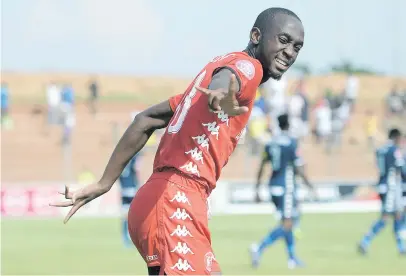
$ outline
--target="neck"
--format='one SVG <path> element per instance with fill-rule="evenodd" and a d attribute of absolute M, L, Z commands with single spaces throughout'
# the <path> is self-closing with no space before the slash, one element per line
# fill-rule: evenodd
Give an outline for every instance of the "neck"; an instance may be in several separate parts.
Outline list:
<path fill-rule="evenodd" d="M 246 48 L 243 52 L 247 53 L 249 56 L 255 59 L 257 59 L 262 65 L 262 63 L 259 59 L 257 55 L 256 47 L 250 42 Z M 261 83 L 261 84 L 267 81 L 270 77 L 266 72 L 267 72 L 264 68 L 263 73 L 263 77 Z"/>
<path fill-rule="evenodd" d="M 243 52 L 246 52 L 249 56 L 253 58 L 258 59 L 256 56 L 256 52 L 254 46 L 253 48 L 251 43 L 250 43 Z"/>

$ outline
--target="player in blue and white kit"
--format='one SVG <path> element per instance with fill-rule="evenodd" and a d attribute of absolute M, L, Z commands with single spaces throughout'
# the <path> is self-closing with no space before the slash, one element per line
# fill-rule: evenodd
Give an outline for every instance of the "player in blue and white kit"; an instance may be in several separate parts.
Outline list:
<path fill-rule="evenodd" d="M 297 189 L 296 176 L 301 176 L 304 183 L 314 191 L 305 174 L 303 168 L 303 162 L 298 153 L 298 147 L 297 140 L 289 136 L 288 132 L 289 128 L 289 119 L 287 115 L 282 115 L 278 117 L 279 126 L 282 131 L 279 135 L 275 136 L 270 143 L 266 145 L 258 174 L 256 189 L 258 199 L 258 191 L 264 166 L 270 162 L 272 166 L 272 174 L 269 183 L 272 200 L 281 218 L 281 224 L 275 228 L 263 239 L 259 245 L 255 244 L 250 247 L 252 264 L 255 268 L 259 265 L 259 261 L 265 249 L 281 238 L 284 238 L 286 244 L 288 255 L 288 268 L 294 268 L 303 265 L 296 256 L 295 249 L 295 239 L 293 233 L 293 226 L 295 222 L 299 217 L 299 212 L 297 209 Z"/>
<path fill-rule="evenodd" d="M 403 216 L 402 223 L 403 224 L 401 233 L 401 237 L 405 240 L 406 240 L 406 144 L 404 144 L 403 151 L 404 151 L 403 154 L 404 164 L 401 171 L 402 187 L 403 192 L 402 193 L 403 212 Z M 406 143 L 406 135 L 404 138 L 404 142 Z"/>
<path fill-rule="evenodd" d="M 133 244 L 129 236 L 128 229 L 128 221 L 127 216 L 130 205 L 137 191 L 139 184 L 137 165 L 139 161 L 140 153 L 138 153 L 130 160 L 124 169 L 119 178 L 122 209 L 123 218 L 122 221 L 122 236 L 125 246 L 129 247 L 133 247 Z"/>
<path fill-rule="evenodd" d="M 378 187 L 379 192 L 382 204 L 381 215 L 377 221 L 372 226 L 370 230 L 363 238 L 359 244 L 358 249 L 361 254 L 366 254 L 371 241 L 378 235 L 385 226 L 390 217 L 394 217 L 393 229 L 399 254 L 406 254 L 405 247 L 401 238 L 402 218 L 403 209 L 402 202 L 402 190 L 401 171 L 404 164 L 404 160 L 400 148 L 402 136 L 400 131 L 397 129 L 393 129 L 389 131 L 389 140 L 387 144 L 376 150 L 377 165 L 380 173 Z"/>

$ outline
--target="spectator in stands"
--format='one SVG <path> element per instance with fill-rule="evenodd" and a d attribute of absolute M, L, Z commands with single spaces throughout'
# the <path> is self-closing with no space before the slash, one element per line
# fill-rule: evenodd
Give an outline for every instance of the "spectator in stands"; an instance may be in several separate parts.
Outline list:
<path fill-rule="evenodd" d="M 261 87 L 264 91 L 265 98 L 267 101 L 268 109 L 269 113 L 268 113 L 270 124 L 271 130 L 273 135 L 277 135 L 280 131 L 277 120 L 278 116 L 286 113 L 287 105 L 286 94 L 287 84 L 287 80 L 284 76 L 279 81 L 271 79 L 265 83 Z"/>
<path fill-rule="evenodd" d="M 3 119 L 7 117 L 8 116 L 9 104 L 9 95 L 8 86 L 6 83 L 2 82 L 1 85 L 1 118 L 3 123 Z"/>
<path fill-rule="evenodd" d="M 290 99 L 288 107 L 288 111 L 290 120 L 291 128 L 291 135 L 296 138 L 300 139 L 304 137 L 308 134 L 308 118 L 309 106 L 307 97 L 305 92 L 304 81 L 305 80 L 301 79 L 298 84 L 296 90 Z"/>
<path fill-rule="evenodd" d="M 367 118 L 366 119 L 366 130 L 368 142 L 368 147 L 369 145 L 370 149 L 375 149 L 376 141 L 376 137 L 378 129 L 378 125 L 377 118 L 376 114 L 371 110 L 368 110 L 366 113 Z"/>
<path fill-rule="evenodd" d="M 4 82 L 2 82 L 1 85 L 1 123 L 2 127 L 9 128 L 12 126 L 12 122 L 9 115 L 9 91 L 8 84 Z"/>
<path fill-rule="evenodd" d="M 75 125 L 74 102 L 75 104 L 74 97 L 74 91 L 71 85 L 65 84 L 62 90 L 62 102 L 61 106 L 63 121 L 63 132 L 62 143 L 63 145 L 67 145 L 71 143 L 71 136 L 73 128 Z"/>
<path fill-rule="evenodd" d="M 347 78 L 346 82 L 345 91 L 345 97 L 348 103 L 350 110 L 350 112 L 353 112 L 355 106 L 356 100 L 358 96 L 359 84 L 359 79 L 352 73 L 350 73 Z"/>
<path fill-rule="evenodd" d="M 386 98 L 386 108 L 385 108 L 387 116 L 400 115 L 403 111 L 402 95 L 401 95 L 397 85 L 394 85 L 392 89 Z"/>
<path fill-rule="evenodd" d="M 58 124 L 59 122 L 60 109 L 61 101 L 61 93 L 60 89 L 56 83 L 53 82 L 48 85 L 46 89 L 46 93 L 48 109 L 48 123 L 52 125 L 54 124 Z"/>
<path fill-rule="evenodd" d="M 327 150 L 330 149 L 330 145 L 332 133 L 332 112 L 331 107 L 329 101 L 325 98 L 321 98 L 314 109 L 315 127 L 314 132 L 316 139 L 316 143 L 323 143 L 326 147 Z"/>
<path fill-rule="evenodd" d="M 259 154 L 267 137 L 266 136 L 269 123 L 267 120 L 267 106 L 263 97 L 259 96 L 255 102 L 252 111 L 248 124 L 248 140 L 251 151 L 251 154 L 255 155 Z"/>
<path fill-rule="evenodd" d="M 402 95 L 402 99 L 403 107 L 404 115 L 406 115 L 406 87 L 403 91 Z"/>
<path fill-rule="evenodd" d="M 98 84 L 96 80 L 92 80 L 89 86 L 89 91 L 90 93 L 88 101 L 89 107 L 90 110 L 94 117 L 95 116 L 97 115 L 97 104 L 99 97 L 99 88 Z"/>

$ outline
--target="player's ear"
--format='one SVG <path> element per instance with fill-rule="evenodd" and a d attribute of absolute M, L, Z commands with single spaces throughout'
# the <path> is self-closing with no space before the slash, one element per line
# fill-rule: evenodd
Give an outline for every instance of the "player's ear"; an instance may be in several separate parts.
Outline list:
<path fill-rule="evenodd" d="M 258 45 L 260 41 L 261 37 L 261 32 L 259 28 L 255 27 L 253 27 L 250 33 L 250 40 L 254 45 Z"/>

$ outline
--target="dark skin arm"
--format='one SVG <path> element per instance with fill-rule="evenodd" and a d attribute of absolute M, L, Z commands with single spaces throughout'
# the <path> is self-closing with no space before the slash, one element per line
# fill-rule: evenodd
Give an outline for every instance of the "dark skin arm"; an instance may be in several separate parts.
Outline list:
<path fill-rule="evenodd" d="M 304 166 L 296 166 L 295 169 L 297 174 L 302 178 L 303 182 L 309 189 L 312 192 L 314 197 L 318 196 L 316 194 L 316 192 L 314 186 L 312 185 L 308 179 L 306 172 L 305 174 Z"/>
<path fill-rule="evenodd" d="M 111 156 L 102 177 L 99 182 L 108 191 L 118 178 L 129 160 L 143 148 L 148 140 L 155 130 L 165 128 L 168 124 L 173 114 L 168 100 L 153 106 L 138 114 L 122 136 Z"/>
<path fill-rule="evenodd" d="M 268 161 L 267 157 L 263 157 L 260 164 L 257 174 L 257 176 L 255 188 L 255 200 L 256 202 L 260 202 L 259 192 L 259 188 L 261 184 L 261 181 L 264 169 L 267 163 L 269 163 L 269 159 Z"/>
<path fill-rule="evenodd" d="M 89 202 L 109 191 L 122 172 L 130 159 L 144 147 L 149 138 L 156 129 L 166 128 L 173 115 L 173 113 L 168 100 L 157 105 L 151 107 L 137 115 L 134 120 L 125 132 L 115 148 L 109 160 L 101 179 L 96 183 L 87 186 L 75 192 L 70 191 L 67 186 L 61 194 L 65 196 L 66 201 L 50 204 L 51 206 L 60 207 L 67 207 L 72 206 L 65 218 L 64 223 L 67 223 L 76 211 Z M 218 103 L 222 107 L 236 113 L 243 111 L 244 108 L 239 106 L 235 99 L 235 94 L 239 89 L 238 82 L 230 70 L 222 69 L 214 75 L 209 87 L 216 90 L 205 90 L 203 93 L 209 96 L 209 106 L 212 107 L 212 102 Z M 223 93 L 227 90 L 232 93 Z M 222 91 L 222 93 L 217 92 Z"/>

